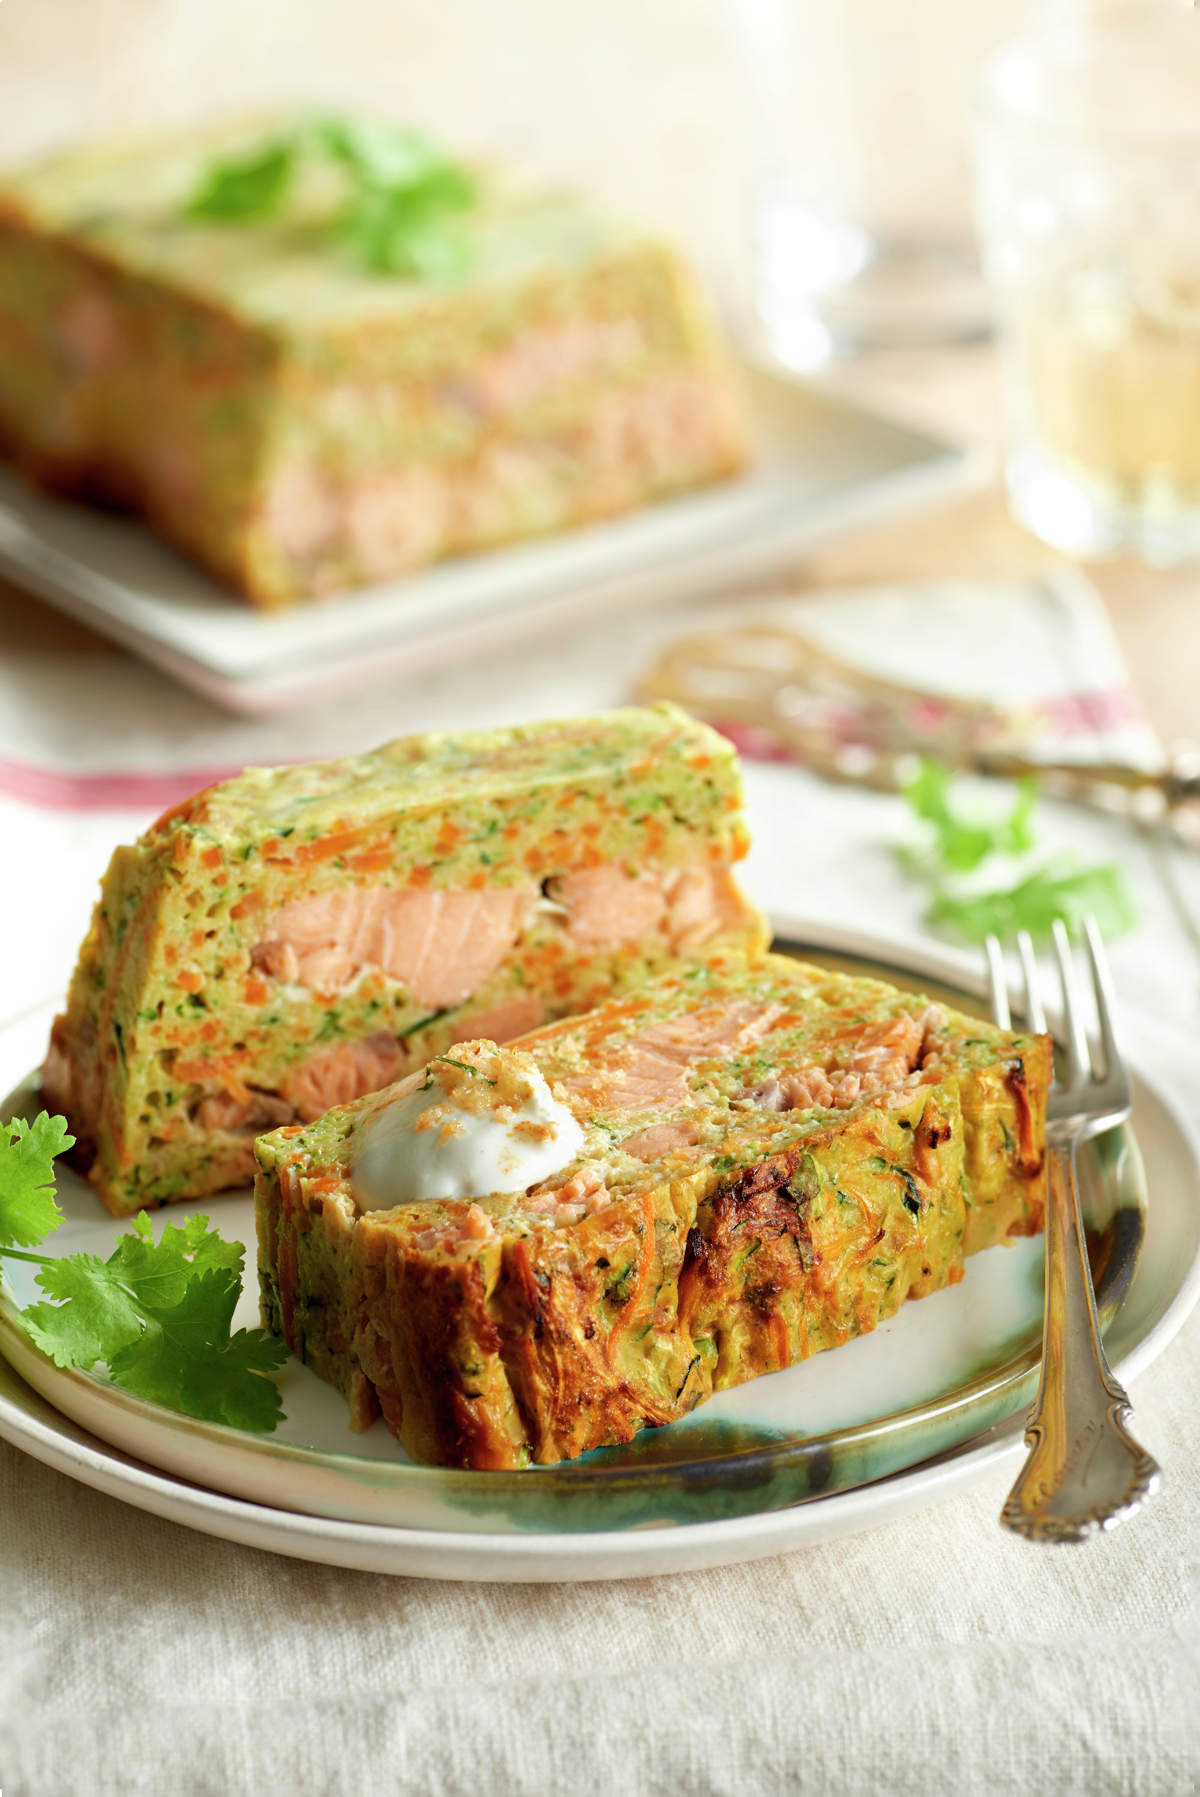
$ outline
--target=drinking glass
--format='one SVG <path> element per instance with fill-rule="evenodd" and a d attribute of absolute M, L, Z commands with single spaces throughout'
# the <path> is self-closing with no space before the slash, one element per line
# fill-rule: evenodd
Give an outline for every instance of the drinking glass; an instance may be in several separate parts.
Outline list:
<path fill-rule="evenodd" d="M 1095 5 L 996 53 L 984 66 L 978 97 L 976 144 L 979 222 L 984 264 L 997 304 L 1007 436 L 1006 477 L 1011 510 L 1036 535 L 1074 555 L 1097 556 L 1127 548 L 1160 566 L 1200 556 L 1200 13 L 1164 0 L 1154 4 Z"/>
<path fill-rule="evenodd" d="M 987 327 L 987 299 L 973 242 L 968 116 L 972 79 L 981 56 L 1021 25 L 1029 0 L 1001 12 L 988 0 L 774 0 L 726 0 L 727 15 L 740 55 L 746 101 L 748 266 L 756 321 L 773 352 L 793 366 L 810 367 L 845 349 L 971 337 Z"/>

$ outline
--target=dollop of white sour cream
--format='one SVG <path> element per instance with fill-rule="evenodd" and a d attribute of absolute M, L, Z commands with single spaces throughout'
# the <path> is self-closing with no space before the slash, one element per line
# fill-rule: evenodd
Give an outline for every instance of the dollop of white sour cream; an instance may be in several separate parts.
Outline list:
<path fill-rule="evenodd" d="M 495 1110 L 459 1105 L 438 1080 L 379 1106 L 360 1126 L 352 1179 L 360 1204 L 372 1209 L 385 1209 L 399 1204 L 517 1194 L 565 1169 L 578 1156 L 584 1141 L 584 1130 L 564 1104 L 555 1098 L 542 1074 L 531 1067 L 522 1075 L 520 1096 L 498 1105 Z"/>

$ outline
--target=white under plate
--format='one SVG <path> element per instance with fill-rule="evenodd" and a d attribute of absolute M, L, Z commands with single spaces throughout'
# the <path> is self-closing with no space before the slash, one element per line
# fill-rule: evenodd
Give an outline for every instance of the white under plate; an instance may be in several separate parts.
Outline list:
<path fill-rule="evenodd" d="M 198 1423 L 117 1392 L 100 1379 L 51 1367 L 6 1320 L 0 1320 L 0 1345 L 41 1396 L 0 1365 L 0 1433 L 51 1465 L 108 1493 L 210 1533 L 306 1558 L 387 1572 L 474 1579 L 540 1580 L 636 1576 L 754 1558 L 864 1528 L 948 1495 L 1019 1452 L 1020 1422 L 1014 1416 L 983 1430 L 960 1393 L 1030 1350 L 1040 1302 L 1040 1244 L 1027 1242 L 974 1257 L 961 1286 L 909 1306 L 874 1333 L 828 1355 L 721 1395 L 682 1423 L 648 1434 L 653 1458 L 620 1469 L 632 1488 L 644 1485 L 645 1506 L 633 1526 L 593 1528 L 588 1517 L 611 1508 L 611 1470 L 595 1455 L 565 1474 L 599 1496 L 556 1496 L 564 1469 L 535 1469 L 519 1475 L 463 1474 L 412 1466 L 379 1424 L 365 1438 L 348 1437 L 341 1401 L 296 1362 L 281 1383 L 289 1420 L 275 1437 L 257 1437 Z M 1109 1353 L 1126 1378 L 1147 1364 L 1178 1329 L 1200 1289 L 1200 1169 L 1186 1132 L 1145 1070 L 1138 1079 L 1134 1127 L 1150 1196 L 1140 1260 L 1108 1330 Z M 778 1484 L 766 1479 L 747 1505 L 742 1470 L 757 1434 L 800 1429 L 833 1444 L 825 1459 L 858 1455 L 866 1485 L 782 1504 Z M 977 993 L 974 963 L 949 953 L 901 954 L 874 939 L 806 930 L 836 957 L 865 958 L 912 983 Z M 103 1248 L 116 1228 L 78 1181 L 65 1173 L 59 1186 L 67 1221 L 52 1247 Z M 43 1038 L 49 1017 L 36 1017 L 0 1035 L 0 1086 L 23 1075 Z M 1105 1182 L 1122 1206 L 1141 1184 L 1133 1148 L 1092 1193 L 1102 1201 Z M 232 1195 L 203 1204 L 228 1235 L 249 1233 L 247 1199 Z M 695 1522 L 688 1515 L 713 1514 L 713 1487 L 734 1492 L 738 1513 Z M 687 1477 L 700 1455 L 708 1477 L 698 1506 L 686 1501 Z M 35 1295 L 20 1277 L 31 1271 L 13 1262 L 9 1277 L 22 1302 Z M 888 1458 L 884 1437 L 899 1438 L 907 1459 Z M 254 1295 L 248 1291 L 241 1320 L 253 1321 Z M 912 1468 L 890 1477 L 874 1476 L 898 1465 Z"/>
<path fill-rule="evenodd" d="M 817 387 L 748 369 L 758 459 L 746 476 L 586 529 L 450 562 L 407 578 L 272 614 L 259 613 L 170 549 L 140 523 L 33 491 L 8 469 L 0 469 L 0 571 L 156 664 L 219 704 L 246 715 L 264 714 L 463 652 L 553 616 L 629 602 L 659 600 L 766 573 L 789 555 L 835 530 L 938 493 L 965 474 L 965 457 L 951 446 L 893 423 Z"/>

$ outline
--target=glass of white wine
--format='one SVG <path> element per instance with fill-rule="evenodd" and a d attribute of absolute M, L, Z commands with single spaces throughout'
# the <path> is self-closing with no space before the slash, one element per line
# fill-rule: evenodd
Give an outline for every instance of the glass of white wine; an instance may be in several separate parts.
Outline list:
<path fill-rule="evenodd" d="M 1173 0 L 1094 1 L 1059 13 L 1045 30 L 995 53 L 984 67 L 978 102 L 976 144 L 978 213 L 984 264 L 996 300 L 1008 435 L 1006 471 L 1010 505 L 1018 518 L 1045 541 L 1084 558 L 1128 550 L 1157 565 L 1200 559 L 1200 13 Z"/>

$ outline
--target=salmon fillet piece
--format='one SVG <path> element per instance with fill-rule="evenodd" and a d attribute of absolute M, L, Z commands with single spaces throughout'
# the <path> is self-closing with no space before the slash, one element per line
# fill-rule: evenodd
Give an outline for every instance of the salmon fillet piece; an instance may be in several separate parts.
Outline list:
<path fill-rule="evenodd" d="M 545 1002 L 537 994 L 523 993 L 489 1009 L 472 1013 L 454 1024 L 451 1040 L 457 1042 L 476 1037 L 484 1037 L 499 1042 L 506 1042 L 536 1028 L 544 1021 Z"/>
<path fill-rule="evenodd" d="M 474 891 L 363 889 L 326 893 L 290 901 L 274 915 L 252 953 L 252 964 L 271 976 L 321 992 L 337 991 L 371 968 L 403 981 L 416 1001 L 437 1009 L 461 1003 L 502 965 L 518 939 L 539 894 L 533 884 L 523 888 Z M 693 868 L 672 872 L 628 873 L 622 866 L 600 865 L 551 882 L 551 906 L 562 911 L 570 938 L 586 948 L 616 949 L 663 928 L 674 952 L 697 946 L 744 917 L 745 904 L 726 869 Z"/>
<path fill-rule="evenodd" d="M 623 1151 L 647 1163 L 662 1161 L 698 1144 L 702 1138 L 697 1124 L 687 1119 L 655 1124 L 623 1138 L 621 1145 Z"/>
<path fill-rule="evenodd" d="M 601 1042 L 593 1047 L 586 1069 L 564 1077 L 564 1087 L 581 1103 L 598 1110 L 641 1110 L 675 1103 L 685 1091 L 691 1066 L 746 1045 L 767 1028 L 775 1007 L 750 1003 L 731 1004 L 687 1015 L 646 1030 L 615 1046 Z"/>
<path fill-rule="evenodd" d="M 635 939 L 658 927 L 666 911 L 666 895 L 661 875 L 643 872 L 630 872 L 616 864 L 578 871 L 561 879 L 551 889 L 551 896 L 565 908 L 571 933 L 581 942 L 611 947 Z"/>
<path fill-rule="evenodd" d="M 409 1058 L 402 1045 L 386 1030 L 369 1037 L 338 1043 L 303 1060 L 282 1082 L 280 1095 L 292 1112 L 292 1120 L 312 1121 L 331 1109 L 396 1081 Z"/>
<path fill-rule="evenodd" d="M 289 901 L 271 918 L 267 932 L 252 951 L 252 964 L 285 981 L 298 982 L 318 992 L 337 991 L 368 969 L 375 968 L 402 982 L 416 1002 L 435 1010 L 460 1004 L 491 977 L 511 953 L 536 898 L 536 886 L 475 891 L 360 889 L 333 891 Z"/>

